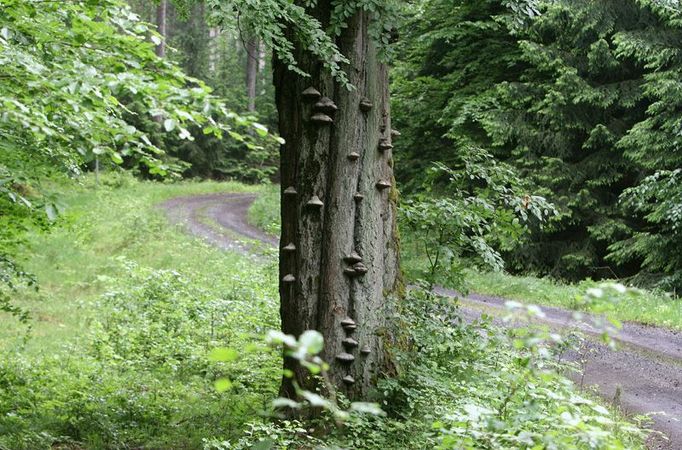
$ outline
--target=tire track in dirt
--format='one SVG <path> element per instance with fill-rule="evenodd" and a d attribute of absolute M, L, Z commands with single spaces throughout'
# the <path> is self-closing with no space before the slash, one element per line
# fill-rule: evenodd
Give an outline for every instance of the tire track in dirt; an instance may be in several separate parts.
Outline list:
<path fill-rule="evenodd" d="M 616 402 L 628 415 L 654 414 L 652 428 L 668 438 L 655 435 L 648 440 L 648 448 L 659 450 L 682 450 L 682 332 L 626 322 L 615 338 L 620 345 L 615 351 L 600 343 L 596 338 L 600 331 L 591 325 L 591 316 L 586 313 L 581 321 L 573 320 L 573 312 L 551 307 L 542 307 L 545 317 L 536 320 L 555 329 L 568 330 L 573 329 L 596 339 L 590 339 L 581 355 L 568 355 L 574 358 L 584 358 L 584 373 L 571 376 L 577 384 L 595 387 L 597 393 L 607 400 Z M 251 253 L 260 246 L 277 247 L 278 239 L 250 225 L 247 221 L 248 209 L 258 195 L 247 193 L 222 193 L 175 198 L 162 204 L 171 222 L 182 226 L 189 232 L 222 249 Z M 499 319 L 505 312 L 506 299 L 473 294 L 462 299 L 462 312 L 467 319 L 473 320 L 485 313 L 496 318 L 496 322 L 503 324 Z M 462 298 L 457 292 L 437 287 L 437 294 L 455 298 Z"/>

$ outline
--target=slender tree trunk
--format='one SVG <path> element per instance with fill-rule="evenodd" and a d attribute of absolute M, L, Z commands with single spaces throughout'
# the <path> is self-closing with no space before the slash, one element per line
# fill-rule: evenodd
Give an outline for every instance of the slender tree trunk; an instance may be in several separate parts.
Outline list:
<path fill-rule="evenodd" d="M 209 40 L 208 44 L 209 48 L 208 55 L 208 62 L 209 74 L 214 75 L 217 67 L 218 51 L 218 41 L 220 34 L 220 28 L 216 27 L 209 27 Z"/>
<path fill-rule="evenodd" d="M 282 224 L 280 264 L 280 290 L 283 332 L 297 336 L 307 329 L 319 330 L 326 340 L 322 357 L 331 364 L 331 382 L 351 398 L 366 398 L 378 377 L 394 369 L 385 345 L 391 338 L 387 325 L 392 313 L 389 297 L 399 295 L 402 289 L 399 267 L 396 216 L 397 192 L 394 185 L 388 86 L 388 68 L 378 60 L 377 49 L 368 34 L 369 14 L 362 12 L 355 14 L 336 43 L 350 62 L 346 70 L 355 90 L 349 90 L 335 82 L 318 60 L 299 46 L 295 55 L 301 66 L 312 77 L 303 78 L 290 71 L 275 58 L 275 83 L 280 132 L 286 142 L 281 151 L 282 203 Z M 281 395 L 295 397 L 292 381 L 307 389 L 315 386 L 305 370 L 288 359 L 284 366 L 294 372 L 294 379 L 283 379 Z M 332 0 L 320 0 L 312 12 L 323 24 L 328 23 Z M 319 91 L 322 97 L 320 104 L 317 97 L 309 88 Z M 338 111 L 323 104 L 330 99 Z"/>
<path fill-rule="evenodd" d="M 248 111 L 252 112 L 256 110 L 256 104 L 255 106 L 257 87 L 257 81 L 259 58 L 259 40 L 256 38 L 250 38 L 246 43 L 246 56 L 247 60 L 246 65 L 246 86 L 248 102 Z"/>
<path fill-rule="evenodd" d="M 265 45 L 261 42 L 259 42 L 258 51 L 258 70 L 259 74 L 262 74 L 266 67 L 266 49 Z"/>
<path fill-rule="evenodd" d="M 161 41 L 156 47 L 155 51 L 157 56 L 161 58 L 165 58 L 166 50 L 167 26 L 166 24 L 167 20 L 167 0 L 160 0 L 157 6 L 157 15 L 156 19 L 157 27 L 157 31 L 161 36 Z M 154 115 L 153 120 L 160 124 L 163 122 L 163 115 Z"/>
<path fill-rule="evenodd" d="M 166 42 L 167 32 L 166 28 L 167 10 L 167 0 L 160 0 L 157 9 L 157 30 L 161 37 L 161 41 L 158 46 L 157 44 L 156 51 L 157 56 L 161 57 L 165 57 L 166 49 Z"/>

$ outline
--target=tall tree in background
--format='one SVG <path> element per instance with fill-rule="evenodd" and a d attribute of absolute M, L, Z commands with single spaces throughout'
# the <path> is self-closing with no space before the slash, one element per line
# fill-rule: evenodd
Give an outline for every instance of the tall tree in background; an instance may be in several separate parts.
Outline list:
<path fill-rule="evenodd" d="M 253 113 L 256 109 L 257 83 L 259 67 L 260 46 L 257 38 L 252 37 L 247 40 L 245 45 L 246 57 L 246 87 L 248 103 L 247 104 L 247 110 Z"/>
<path fill-rule="evenodd" d="M 394 186 L 387 66 L 380 61 L 377 43 L 370 32 L 378 23 L 380 13 L 350 8 L 341 18 L 334 15 L 334 1 L 322 0 L 306 10 L 325 27 L 341 20 L 343 24 L 335 41 L 341 53 L 349 62 L 343 66 L 353 89 L 336 79 L 296 36 L 293 29 L 288 29 L 287 36 L 295 45 L 294 55 L 299 67 L 311 76 L 305 77 L 291 71 L 283 60 L 276 59 L 274 78 L 281 136 L 286 140 L 281 153 L 282 199 L 282 224 L 280 266 L 281 315 L 283 332 L 297 336 L 307 329 L 319 330 L 325 338 L 324 358 L 331 363 L 331 379 L 336 386 L 343 387 L 351 398 L 365 397 L 380 374 L 391 369 L 385 345 L 390 306 L 386 299 L 400 292 L 396 211 L 397 192 Z M 305 370 L 288 360 L 285 365 L 295 373 L 293 379 L 284 379 L 282 394 L 295 397 L 292 381 L 303 387 L 314 387 L 312 380 Z"/>
<path fill-rule="evenodd" d="M 682 119 L 682 16 L 679 6 L 672 8 L 662 1 L 639 0 L 640 7 L 656 16 L 659 21 L 656 27 L 649 27 L 643 30 L 625 29 L 616 35 L 617 53 L 622 58 L 634 58 L 648 69 L 643 81 L 643 91 L 648 104 L 645 118 L 631 128 L 619 143 L 629 161 L 643 167 L 647 176 L 638 185 L 625 191 L 621 198 L 627 214 L 643 221 L 641 225 L 630 227 L 624 239 L 610 246 L 609 260 L 619 263 L 641 262 L 642 270 L 637 278 L 640 283 L 647 285 L 655 285 L 678 293 L 682 292 L 682 137 L 680 130 Z"/>
<path fill-rule="evenodd" d="M 470 145 L 488 147 L 489 143 L 486 133 L 476 122 L 469 121 L 463 130 L 453 130 L 453 125 L 466 103 L 481 105 L 495 101 L 497 85 L 503 82 L 517 80 L 525 65 L 520 59 L 521 52 L 517 40 L 511 33 L 512 12 L 499 0 L 424 0 L 411 16 L 397 50 L 401 56 L 393 72 L 392 81 L 392 103 L 396 128 L 403 134 L 396 143 L 397 177 L 402 189 L 412 193 L 420 189 L 428 175 L 428 169 L 434 161 L 450 164 L 469 152 Z"/>
<path fill-rule="evenodd" d="M 157 6 L 156 17 L 157 30 L 161 37 L 161 41 L 159 43 L 156 47 L 156 52 L 157 56 L 164 58 L 166 53 L 167 27 L 167 11 L 168 7 L 167 0 L 160 0 Z"/>
<path fill-rule="evenodd" d="M 606 259 L 609 244 L 625 237 L 633 224 L 631 218 L 622 214 L 618 200 L 619 193 L 637 182 L 641 168 L 635 162 L 624 157 L 619 141 L 644 115 L 646 104 L 641 87 L 645 70 L 644 64 L 618 50 L 617 35 L 626 31 L 639 35 L 646 29 L 660 26 L 654 16 L 635 1 L 590 1 L 542 2 L 542 16 L 520 27 L 500 0 L 427 0 L 406 50 L 408 57 L 395 80 L 398 125 L 406 138 L 398 142 L 404 179 L 416 180 L 424 151 L 432 158 L 447 162 L 471 146 L 479 146 L 490 150 L 501 160 L 514 164 L 527 179 L 544 188 L 544 194 L 559 207 L 561 214 L 542 230 L 536 230 L 520 249 L 505 254 L 508 266 L 518 271 L 530 271 L 572 279 L 633 274 L 638 268 L 637 264 L 616 265 Z M 427 150 L 422 150 L 421 142 L 426 142 Z"/>
<path fill-rule="evenodd" d="M 618 204 L 618 197 L 622 191 L 636 183 L 640 168 L 624 157 L 618 142 L 636 122 L 642 119 L 646 108 L 641 87 L 644 68 L 636 59 L 618 55 L 615 37 L 622 30 L 640 31 L 656 24 L 656 19 L 633 0 L 605 0 L 598 2 L 566 2 L 548 3 L 541 17 L 519 35 L 520 59 L 526 66 L 518 80 L 505 83 L 498 89 L 495 104 L 482 106 L 469 104 L 459 124 L 477 120 L 486 131 L 498 156 L 514 163 L 530 179 L 549 190 L 561 213 L 542 231 L 537 232 L 520 250 L 508 255 L 512 267 L 575 280 L 591 277 L 619 277 L 632 274 L 637 268 L 609 264 L 605 259 L 610 243 L 622 238 L 629 225 Z"/>

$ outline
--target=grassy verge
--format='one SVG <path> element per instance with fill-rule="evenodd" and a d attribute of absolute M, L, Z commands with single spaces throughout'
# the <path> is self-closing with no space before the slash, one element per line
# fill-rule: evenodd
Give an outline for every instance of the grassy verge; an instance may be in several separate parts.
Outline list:
<path fill-rule="evenodd" d="M 262 193 L 254 202 L 249 209 L 247 219 L 250 224 L 272 235 L 279 236 L 281 228 L 280 225 L 280 189 L 279 185 L 269 185 L 264 188 Z"/>
<path fill-rule="evenodd" d="M 464 273 L 468 289 L 481 294 L 497 296 L 524 302 L 559 307 L 569 309 L 582 309 L 580 298 L 588 288 L 597 286 L 602 282 L 586 281 L 576 284 L 565 284 L 546 278 L 540 278 L 529 276 L 515 276 L 503 273 L 483 272 L 469 269 Z M 612 316 L 622 321 L 631 321 L 645 324 L 661 326 L 673 329 L 682 330 L 682 299 L 673 298 L 666 294 L 648 291 L 642 291 L 638 295 L 630 296 L 617 303 L 610 303 L 610 312 Z"/>
<path fill-rule="evenodd" d="M 559 373 L 564 367 L 548 370 L 554 359 L 537 360 L 537 349 L 521 346 L 503 333 L 485 325 L 462 326 L 454 305 L 417 292 L 400 307 L 400 343 L 393 351 L 401 369 L 396 377 L 381 382 L 376 396 L 389 417 L 354 416 L 340 429 L 324 417 L 318 423 L 272 422 L 258 415 L 276 395 L 281 368 L 280 354 L 259 345 L 266 330 L 278 327 L 277 270 L 274 261 L 216 250 L 169 225 L 155 204 L 171 197 L 212 192 L 253 190 L 238 184 L 192 183 L 169 185 L 137 182 L 124 178 L 110 180 L 96 192 L 90 182 L 62 194 L 69 209 L 51 233 L 30 232 L 23 264 L 37 275 L 41 291 L 20 291 L 18 301 L 33 313 L 33 331 L 25 341 L 24 326 L 4 316 L 0 345 L 0 450 L 151 448 L 230 450 L 260 448 L 278 449 L 323 447 L 368 449 L 497 448 L 641 448 L 641 434 L 614 411 L 607 410 L 576 389 Z M 211 361 L 210 352 L 220 346 L 238 350 L 230 363 Z M 226 375 L 232 387 L 219 394 L 214 382 Z"/>
<path fill-rule="evenodd" d="M 261 189 L 234 183 L 141 183 L 122 175 L 112 175 L 103 179 L 102 185 L 97 190 L 91 177 L 84 180 L 75 190 L 72 185 L 60 195 L 65 211 L 58 226 L 49 233 L 33 232 L 27 238 L 29 244 L 24 249 L 21 264 L 29 272 L 36 275 L 41 288 L 39 292 L 23 291 L 19 299 L 21 305 L 29 310 L 36 321 L 31 339 L 27 344 L 28 350 L 51 350 L 78 337 L 81 330 L 91 318 L 90 302 L 108 289 L 107 281 L 118 278 L 122 260 L 131 259 L 146 267 L 162 269 L 190 268 L 208 272 L 209 268 L 202 259 L 206 249 L 200 245 L 196 251 L 184 252 L 190 247 L 194 247 L 181 232 L 168 227 L 163 212 L 155 206 L 168 198 L 207 193 L 252 191 Z M 9 345 L 15 349 L 24 337 L 23 329 L 10 321 L 10 326 L 0 328 L 0 348 Z"/>

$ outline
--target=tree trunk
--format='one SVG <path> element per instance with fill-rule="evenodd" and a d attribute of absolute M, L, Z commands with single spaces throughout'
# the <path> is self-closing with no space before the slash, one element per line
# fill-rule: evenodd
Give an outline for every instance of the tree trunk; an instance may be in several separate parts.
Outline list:
<path fill-rule="evenodd" d="M 249 112 L 254 112 L 256 109 L 255 103 L 256 99 L 257 79 L 259 60 L 259 42 L 257 38 L 249 38 L 246 44 L 247 61 L 246 66 L 246 84 L 248 103 L 247 107 Z"/>
<path fill-rule="evenodd" d="M 217 65 L 218 53 L 218 48 L 220 33 L 220 27 L 209 27 L 208 56 L 208 69 L 211 76 L 215 75 Z"/>
<path fill-rule="evenodd" d="M 161 57 L 165 57 L 166 49 L 166 39 L 167 33 L 166 29 L 167 7 L 167 0 L 160 0 L 157 9 L 157 30 L 161 37 L 161 42 L 157 45 L 156 50 L 157 56 Z"/>
<path fill-rule="evenodd" d="M 281 150 L 282 206 L 282 225 L 280 263 L 280 291 L 283 332 L 297 336 L 307 329 L 319 330 L 326 340 L 322 357 L 331 364 L 330 375 L 334 385 L 352 399 L 366 398 L 378 377 L 394 369 L 385 345 L 391 338 L 387 325 L 392 313 L 391 303 L 387 298 L 401 293 L 396 216 L 397 192 L 394 185 L 388 88 L 388 68 L 378 60 L 377 49 L 368 34 L 369 13 L 358 12 L 348 23 L 336 44 L 351 63 L 345 69 L 356 90 L 349 90 L 333 80 L 317 59 L 298 46 L 295 55 L 300 65 L 312 77 L 303 78 L 286 69 L 286 65 L 275 59 L 275 83 L 280 133 L 286 141 Z M 316 387 L 307 372 L 288 359 L 284 366 L 295 374 L 293 379 L 284 378 L 281 389 L 282 396 L 295 397 L 292 381 L 307 389 Z M 310 13 L 324 24 L 328 22 L 332 0 L 320 0 Z M 311 87 L 332 100 L 339 109 L 334 113 L 316 103 L 317 99 L 303 93 Z M 354 252 L 361 257 L 360 266 L 356 265 Z M 324 123 L 325 117 L 333 118 L 333 123 Z"/>

